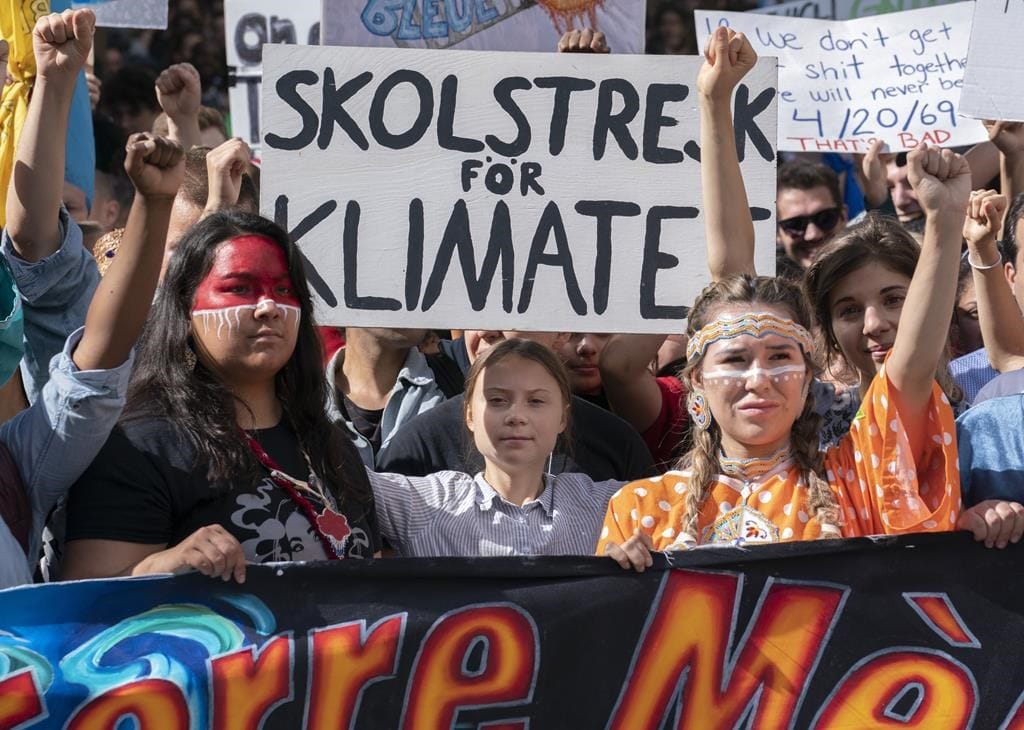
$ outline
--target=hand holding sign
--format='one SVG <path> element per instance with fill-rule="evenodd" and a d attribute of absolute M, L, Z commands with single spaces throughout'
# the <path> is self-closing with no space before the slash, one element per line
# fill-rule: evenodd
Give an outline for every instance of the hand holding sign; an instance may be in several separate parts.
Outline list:
<path fill-rule="evenodd" d="M 93 36 L 95 29 L 95 16 L 91 10 L 67 10 L 62 13 L 43 16 L 38 19 L 33 31 L 33 46 L 37 68 L 37 74 L 40 79 L 59 80 L 74 83 L 78 73 L 85 64 L 92 46 Z"/>
<path fill-rule="evenodd" d="M 949 149 L 944 149 L 920 145 L 908 155 L 909 179 L 918 199 L 919 204 L 929 218 L 942 214 L 962 217 L 965 212 L 970 193 L 971 179 L 969 166 L 965 158 Z"/>
<path fill-rule="evenodd" d="M 557 46 L 557 51 L 561 53 L 566 52 L 578 52 L 609 53 L 610 49 L 607 43 L 604 33 L 587 28 L 582 30 L 570 30 L 562 35 Z"/>
<path fill-rule="evenodd" d="M 983 124 L 988 132 L 990 140 L 1003 155 L 1010 158 L 1018 158 L 1024 155 L 1024 123 L 992 120 L 985 120 Z"/>
<path fill-rule="evenodd" d="M 730 98 L 739 81 L 752 69 L 757 60 L 757 55 L 745 35 L 731 30 L 725 27 L 720 27 L 709 37 L 704 50 L 704 55 L 707 62 L 701 67 L 697 80 L 698 91 L 707 98 Z"/>

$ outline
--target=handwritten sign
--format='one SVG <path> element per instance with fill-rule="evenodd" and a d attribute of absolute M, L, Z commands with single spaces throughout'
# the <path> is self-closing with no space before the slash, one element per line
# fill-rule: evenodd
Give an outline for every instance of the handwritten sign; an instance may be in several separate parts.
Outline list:
<path fill-rule="evenodd" d="M 1024 121 L 1024 57 L 1016 50 L 1024 24 L 1024 0 L 978 0 L 975 4 L 967 63 L 959 106 L 960 113 L 974 118 L 1020 121 Z"/>
<path fill-rule="evenodd" d="M 323 0 L 323 45 L 331 45 L 476 50 L 533 51 L 553 51 L 561 34 L 567 30 L 588 27 L 605 32 L 612 50 L 617 53 L 643 53 L 645 0 L 443 0 Z"/>
<path fill-rule="evenodd" d="M 232 81 L 229 94 L 233 133 L 246 141 L 258 157 L 260 150 L 259 100 L 261 95 L 263 44 L 277 43 L 318 45 L 320 36 L 320 0 L 290 0 L 287 4 L 276 0 L 225 0 L 225 43 L 227 62 Z"/>
<path fill-rule="evenodd" d="M 701 209 L 698 112 L 694 83 L 701 59 L 690 57 L 595 56 L 319 47 L 266 46 L 264 50 L 262 210 L 290 229 L 310 262 L 307 270 L 323 323 L 348 325 L 614 332 L 673 332 L 707 279 Z M 775 171 L 775 61 L 765 58 L 736 91 L 734 105 L 743 172 L 757 224 L 759 271 L 773 271 Z"/>
<path fill-rule="evenodd" d="M 829 21 L 738 13 L 694 11 L 702 46 L 711 30 L 724 24 L 746 33 L 760 56 L 776 56 L 779 60 L 779 148 L 785 150 L 854 152 L 865 151 L 874 139 L 883 139 L 892 151 L 911 149 L 922 142 L 950 146 L 974 144 L 988 138 L 981 123 L 958 116 L 957 105 L 963 80 L 971 22 L 972 2 L 847 21 Z"/>
<path fill-rule="evenodd" d="M 74 9 L 85 8 L 92 9 L 96 15 L 96 23 L 98 27 L 132 28 L 139 29 L 166 29 L 168 21 L 168 0 L 77 0 L 71 4 Z"/>
<path fill-rule="evenodd" d="M 790 1 L 746 11 L 752 13 L 809 18 L 841 20 L 874 16 L 922 8 L 948 4 L 959 0 L 788 0 Z"/>
<path fill-rule="evenodd" d="M 836 5 L 843 0 L 791 0 L 787 2 L 756 8 L 746 12 L 753 14 L 761 14 L 779 16 L 824 19 L 836 19 Z"/>

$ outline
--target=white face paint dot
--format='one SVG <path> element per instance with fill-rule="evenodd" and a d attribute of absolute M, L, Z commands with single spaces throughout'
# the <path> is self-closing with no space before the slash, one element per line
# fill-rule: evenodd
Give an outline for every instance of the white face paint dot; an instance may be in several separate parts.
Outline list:
<path fill-rule="evenodd" d="M 781 533 L 781 539 L 786 540 L 792 539 L 794 536 L 794 532 L 792 528 L 786 527 Z"/>
<path fill-rule="evenodd" d="M 719 504 L 719 511 L 723 514 L 728 512 L 734 507 L 729 502 L 724 501 Z"/>
<path fill-rule="evenodd" d="M 645 497 L 647 494 L 647 489 L 640 487 L 634 489 L 634 494 L 639 497 Z"/>
<path fill-rule="evenodd" d="M 676 532 L 672 527 L 665 529 L 662 533 L 662 537 L 669 539 L 675 538 Z"/>
<path fill-rule="evenodd" d="M 797 512 L 797 519 L 802 523 L 808 523 L 809 517 L 805 511 L 801 510 Z"/>
<path fill-rule="evenodd" d="M 640 522 L 643 527 L 647 529 L 653 528 L 655 524 L 655 519 L 650 516 L 644 516 Z"/>
<path fill-rule="evenodd" d="M 658 504 L 659 508 L 664 511 L 670 511 L 672 506 L 670 503 L 664 500 L 660 500 Z"/>
<path fill-rule="evenodd" d="M 938 524 L 935 520 L 927 520 L 921 525 L 926 529 L 933 529 L 937 528 Z"/>
<path fill-rule="evenodd" d="M 767 491 L 761 491 L 758 495 L 758 499 L 762 504 L 766 504 L 772 500 L 772 494 Z"/>
<path fill-rule="evenodd" d="M 600 538 L 603 539 L 607 538 L 609 534 L 609 530 L 608 526 L 604 526 L 601 532 Z"/>
<path fill-rule="evenodd" d="M 791 515 L 792 513 L 793 507 L 791 503 L 788 503 L 783 506 L 783 513 L 787 516 Z"/>

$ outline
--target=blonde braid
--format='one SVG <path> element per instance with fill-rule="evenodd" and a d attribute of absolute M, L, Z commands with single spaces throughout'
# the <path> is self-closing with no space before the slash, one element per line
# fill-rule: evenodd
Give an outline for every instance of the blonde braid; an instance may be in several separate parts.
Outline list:
<path fill-rule="evenodd" d="M 682 520 L 682 530 L 691 536 L 695 541 L 699 541 L 698 528 L 699 516 L 720 468 L 719 457 L 721 438 L 718 426 L 712 420 L 707 429 L 692 428 L 693 447 L 684 459 L 691 470 L 691 475 L 685 495 L 685 508 Z"/>
<path fill-rule="evenodd" d="M 823 454 L 819 448 L 819 434 L 822 417 L 814 411 L 814 397 L 809 394 L 804 405 L 803 411 L 794 424 L 791 433 L 791 452 L 808 487 L 807 505 L 809 511 L 820 524 L 823 539 L 841 537 L 842 514 L 834 494 L 829 484 L 821 475 L 824 470 Z"/>

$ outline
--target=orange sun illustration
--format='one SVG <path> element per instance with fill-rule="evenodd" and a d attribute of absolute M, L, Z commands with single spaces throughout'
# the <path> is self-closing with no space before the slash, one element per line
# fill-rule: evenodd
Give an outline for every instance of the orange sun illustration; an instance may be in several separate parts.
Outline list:
<path fill-rule="evenodd" d="M 597 30 L 596 9 L 603 5 L 603 0 L 537 0 L 538 4 L 544 7 L 559 35 L 573 29 L 574 21 L 579 21 L 582 26 Z"/>

